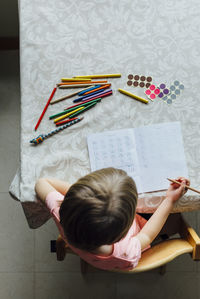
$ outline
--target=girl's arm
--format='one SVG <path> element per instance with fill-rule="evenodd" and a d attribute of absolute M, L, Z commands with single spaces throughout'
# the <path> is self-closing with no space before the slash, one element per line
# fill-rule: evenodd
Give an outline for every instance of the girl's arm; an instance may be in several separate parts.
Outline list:
<path fill-rule="evenodd" d="M 66 194 L 70 186 L 71 185 L 67 182 L 56 179 L 48 178 L 41 178 L 39 179 L 38 179 L 35 185 L 35 190 L 38 197 L 44 202 L 45 202 L 46 197 L 48 194 L 49 193 L 53 191 L 57 191 L 64 195 Z"/>
<path fill-rule="evenodd" d="M 170 186 L 167 191 L 166 197 L 158 208 L 141 230 L 137 235 L 140 241 L 142 250 L 146 248 L 156 237 L 159 233 L 166 221 L 169 215 L 173 208 L 175 202 L 186 192 L 185 189 L 185 185 L 190 185 L 190 181 L 184 178 L 178 178 L 177 180 L 182 183 L 179 185 L 171 182 Z"/>

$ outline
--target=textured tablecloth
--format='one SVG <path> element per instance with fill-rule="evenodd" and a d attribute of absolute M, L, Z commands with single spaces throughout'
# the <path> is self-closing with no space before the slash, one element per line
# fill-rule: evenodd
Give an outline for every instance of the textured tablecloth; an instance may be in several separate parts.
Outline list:
<path fill-rule="evenodd" d="M 144 125 L 172 121 L 181 121 L 185 153 L 192 186 L 198 188 L 200 184 L 200 175 L 199 166 L 200 162 L 199 109 L 200 21 L 200 2 L 196 0 L 165 1 L 129 0 L 116 1 L 112 0 L 81 0 L 77 1 L 65 0 L 55 1 L 33 0 L 19 0 L 20 20 L 20 54 L 21 76 L 21 165 L 10 187 L 11 194 L 21 202 L 30 227 L 35 228 L 40 226 L 49 218 L 49 214 L 35 197 L 34 186 L 36 179 L 40 177 L 56 177 L 73 183 L 81 176 L 90 172 L 89 160 L 86 140 L 86 136 L 91 133 L 123 128 L 132 128 Z M 99 73 L 122 73 L 122 78 L 108 80 L 112 83 L 113 95 L 106 98 L 94 108 L 85 113 L 83 121 L 46 140 L 38 146 L 31 146 L 28 141 L 42 133 L 47 133 L 54 129 L 54 124 L 47 118 L 53 114 L 72 104 L 72 98 L 49 107 L 36 133 L 34 128 L 54 86 L 59 82 L 61 77 L 66 77 Z M 119 93 L 117 89 L 122 88 L 144 97 L 144 89 L 126 85 L 128 74 L 152 76 L 154 84 L 165 83 L 169 86 L 177 79 L 184 84 L 185 89 L 170 106 L 163 101 L 157 99 L 147 105 L 134 100 Z M 165 192 L 156 192 L 140 195 L 138 211 L 153 212 L 162 200 Z M 185 211 L 200 209 L 200 197 L 195 193 L 188 192 L 175 206 L 174 211 Z M 54 99 L 69 93 L 72 90 L 57 90 Z"/>

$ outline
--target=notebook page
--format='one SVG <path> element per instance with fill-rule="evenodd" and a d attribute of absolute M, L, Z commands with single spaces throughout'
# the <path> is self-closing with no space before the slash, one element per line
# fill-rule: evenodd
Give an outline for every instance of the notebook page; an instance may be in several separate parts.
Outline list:
<path fill-rule="evenodd" d="M 170 183 L 166 180 L 167 177 L 171 178 L 175 178 L 179 176 L 183 176 L 188 177 L 188 173 L 187 168 L 184 151 L 180 122 L 172 122 L 168 123 L 165 123 L 146 126 L 134 129 L 138 156 L 141 174 L 142 188 L 143 192 L 148 192 L 167 189 Z"/>
<path fill-rule="evenodd" d="M 102 168 L 111 167 L 122 169 L 130 176 L 134 179 L 137 186 L 138 192 L 141 192 L 141 184 L 139 174 L 140 173 L 136 148 L 134 133 L 132 129 L 124 129 L 120 130 L 108 131 L 102 133 L 92 134 L 87 137 L 88 146 L 91 169 L 91 172 Z"/>

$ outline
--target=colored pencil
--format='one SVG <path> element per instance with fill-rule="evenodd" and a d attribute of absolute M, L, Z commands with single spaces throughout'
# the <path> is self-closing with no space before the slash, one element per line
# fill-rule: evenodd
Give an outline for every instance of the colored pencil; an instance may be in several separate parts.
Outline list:
<path fill-rule="evenodd" d="M 80 91 L 78 94 L 79 96 L 84 94 L 85 92 L 95 89 L 99 87 L 101 87 L 101 85 L 96 85 L 96 86 L 84 89 L 86 90 L 84 91 Z"/>
<path fill-rule="evenodd" d="M 193 191 L 200 194 L 200 191 L 196 189 L 186 185 L 185 188 Z M 179 181 L 168 178 L 166 179 L 169 180 L 171 182 L 181 185 L 181 183 Z"/>
<path fill-rule="evenodd" d="M 110 84 L 104 84 L 106 85 L 102 85 L 102 86 L 97 88 L 90 91 L 84 92 L 84 95 L 90 94 L 96 91 L 103 90 L 108 88 L 112 85 Z"/>
<path fill-rule="evenodd" d="M 98 99 L 94 99 L 96 100 L 90 100 L 85 103 L 83 102 L 80 103 L 67 108 L 62 111 L 50 116 L 49 118 L 50 120 L 61 116 L 66 114 L 67 113 L 76 109 L 82 106 L 86 106 L 92 102 L 96 101 L 95 102 L 99 101 L 99 99 Z"/>
<path fill-rule="evenodd" d="M 80 107 L 83 106 L 85 107 L 93 103 L 96 103 L 101 101 L 101 97 L 100 99 L 89 100 L 89 101 L 85 103 L 81 102 L 80 104 L 79 103 L 77 107 L 75 107 L 67 109 L 64 111 L 69 112 L 75 110 L 77 108 L 79 108 L 79 105 Z"/>
<path fill-rule="evenodd" d="M 86 83 L 88 84 L 84 83 L 86 84 L 77 84 L 63 85 L 59 86 L 59 89 L 74 88 L 86 87 L 90 86 L 94 86 L 94 83 Z"/>
<path fill-rule="evenodd" d="M 65 82 L 69 82 L 84 81 L 91 81 L 91 79 L 89 78 L 61 78 L 61 81 Z"/>
<path fill-rule="evenodd" d="M 91 94 L 85 95 L 82 96 L 73 100 L 73 102 L 78 102 L 90 99 L 94 96 L 96 95 L 100 95 L 108 92 L 112 90 L 111 89 L 104 91 L 100 90 Z"/>
<path fill-rule="evenodd" d="M 91 75 L 81 76 L 76 76 L 73 78 L 81 78 L 79 79 L 84 78 L 89 78 L 93 79 L 100 78 L 114 78 L 121 77 L 121 74 L 99 74 L 95 75 Z"/>
<path fill-rule="evenodd" d="M 75 113 L 70 115 L 69 118 L 69 119 L 75 117 L 73 116 L 79 115 L 79 114 L 84 112 L 90 109 L 96 105 L 98 103 L 96 102 L 95 104 L 95 102 L 91 104 L 86 107 L 80 111 L 76 112 Z"/>
<path fill-rule="evenodd" d="M 60 89 L 70 88 L 83 87 L 81 86 L 86 87 L 93 86 L 98 84 L 99 85 L 105 85 L 104 81 L 103 83 L 99 81 L 90 81 L 92 82 L 84 83 L 79 84 L 78 82 L 75 84 L 65 84 L 58 86 L 59 88 Z"/>
<path fill-rule="evenodd" d="M 91 93 L 87 94 L 83 94 L 80 98 L 81 99 L 86 99 L 94 95 L 100 94 L 100 93 L 105 91 L 105 89 L 100 89 L 102 90 L 92 90 Z"/>
<path fill-rule="evenodd" d="M 85 84 L 92 83 L 91 80 L 83 81 L 79 80 L 81 81 L 69 82 L 61 83 L 57 83 L 57 86 L 65 86 L 70 85 Z"/>
<path fill-rule="evenodd" d="M 55 123 L 63 119 L 67 118 L 67 117 L 75 112 L 77 112 L 85 108 L 84 107 L 84 106 L 80 107 L 79 107 L 76 109 L 61 116 L 55 119 L 54 118 L 54 123 Z"/>
<path fill-rule="evenodd" d="M 92 96 L 89 96 L 84 98 L 82 101 L 85 99 L 89 100 L 90 99 L 95 99 L 101 97 L 101 98 L 112 94 L 112 90 L 110 88 L 109 90 L 99 93 L 95 96 L 96 95 Z M 74 104 L 76 102 L 79 102 L 80 101 L 78 97 L 77 99 L 73 100 Z"/>
<path fill-rule="evenodd" d="M 35 127 L 35 131 L 36 131 L 45 113 L 53 97 L 55 93 L 57 88 L 55 87 L 52 92 L 49 98 L 43 111 Z"/>
<path fill-rule="evenodd" d="M 81 121 L 84 117 L 80 117 L 82 118 L 78 118 L 69 122 L 61 127 L 58 128 L 54 130 L 49 133 L 44 135 L 45 134 L 42 134 L 35 138 L 30 141 L 30 143 L 37 145 L 42 142 L 49 137 L 50 137 L 55 134 L 59 132 L 64 129 L 68 128 L 68 127 Z"/>
<path fill-rule="evenodd" d="M 78 119 L 76 118 L 77 117 L 66 120 L 62 121 L 56 123 L 56 127 L 57 126 L 63 125 L 73 120 Z"/>
<path fill-rule="evenodd" d="M 67 95 L 55 100 L 50 102 L 51 105 L 61 101 L 72 97 L 76 95 L 80 92 L 82 92 L 86 90 L 88 90 L 88 88 L 83 88 L 85 89 L 82 89 L 73 93 Z"/>
<path fill-rule="evenodd" d="M 105 83 L 103 84 L 107 83 L 107 80 L 97 80 L 93 81 L 90 79 L 86 79 L 89 80 L 84 82 L 87 83 Z M 79 80 L 75 82 L 71 82 L 71 83 L 76 84 L 79 84 L 77 83 L 84 80 L 84 78 L 79 78 Z M 62 82 L 60 83 L 57 84 L 67 85 L 70 84 L 70 82 Z M 64 79 L 63 77 L 61 80 Z"/>
<path fill-rule="evenodd" d="M 81 103 L 76 104 L 72 106 L 68 107 L 64 109 L 65 111 L 71 108 L 80 106 L 84 105 L 84 106 L 89 103 L 91 103 L 95 101 L 96 102 L 101 101 L 101 98 L 98 98 L 93 100 L 89 99 L 91 100 L 81 101 Z"/>
<path fill-rule="evenodd" d="M 125 90 L 119 88 L 118 90 L 119 92 L 131 97 L 137 100 L 146 104 L 148 103 L 148 100 L 140 97 L 129 92 Z"/>

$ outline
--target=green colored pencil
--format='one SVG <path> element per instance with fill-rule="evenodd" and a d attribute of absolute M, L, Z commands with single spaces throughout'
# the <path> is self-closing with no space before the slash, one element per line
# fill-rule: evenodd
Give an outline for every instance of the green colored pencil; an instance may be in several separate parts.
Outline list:
<path fill-rule="evenodd" d="M 75 117 L 77 115 L 86 111 L 87 110 L 88 110 L 93 107 L 98 103 L 96 102 L 93 103 L 87 106 L 80 111 L 77 111 L 77 112 L 73 114 L 68 117 L 69 118 Z"/>
<path fill-rule="evenodd" d="M 84 103 L 80 103 L 80 104 L 76 106 L 65 110 L 56 114 L 50 116 L 49 119 L 52 119 L 63 115 L 78 108 L 82 106 L 87 106 L 92 103 L 95 102 L 101 101 L 101 98 L 97 98 L 99 99 L 95 99 L 89 102 Z"/>

